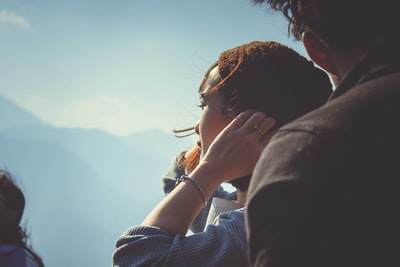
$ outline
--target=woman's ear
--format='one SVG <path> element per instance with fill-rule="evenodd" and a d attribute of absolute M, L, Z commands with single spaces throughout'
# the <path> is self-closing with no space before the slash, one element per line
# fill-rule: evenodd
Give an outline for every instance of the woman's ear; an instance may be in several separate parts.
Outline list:
<path fill-rule="evenodd" d="M 330 56 L 329 50 L 326 44 L 316 35 L 312 31 L 307 30 L 302 33 L 302 40 L 305 48 L 312 61 L 313 61 L 322 68 L 326 71 L 333 75 L 337 75 L 336 67 Z"/>

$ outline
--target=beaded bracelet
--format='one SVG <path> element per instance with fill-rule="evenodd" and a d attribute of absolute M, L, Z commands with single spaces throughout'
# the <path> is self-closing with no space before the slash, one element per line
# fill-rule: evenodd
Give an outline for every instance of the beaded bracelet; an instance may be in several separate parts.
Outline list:
<path fill-rule="evenodd" d="M 198 182 L 194 179 L 186 175 L 182 175 L 180 178 L 176 179 L 175 187 L 181 182 L 186 180 L 190 180 L 198 189 L 202 197 L 204 202 L 204 206 L 207 206 L 207 199 L 205 194 L 202 188 Z"/>

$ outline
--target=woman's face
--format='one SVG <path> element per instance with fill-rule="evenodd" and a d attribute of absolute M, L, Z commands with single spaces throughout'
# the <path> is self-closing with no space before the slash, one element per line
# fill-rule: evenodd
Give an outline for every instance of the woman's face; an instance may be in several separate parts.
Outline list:
<path fill-rule="evenodd" d="M 201 148 L 201 156 L 203 156 L 207 151 L 210 145 L 219 133 L 231 122 L 234 117 L 233 116 L 229 116 L 223 113 L 223 95 L 217 90 L 211 94 L 207 94 L 207 91 L 212 88 L 220 81 L 219 74 L 218 65 L 215 68 L 211 70 L 205 81 L 204 86 L 201 91 L 201 105 L 202 110 L 199 122 L 196 125 L 195 130 L 198 135 L 199 133 L 199 139 L 198 144 Z"/>

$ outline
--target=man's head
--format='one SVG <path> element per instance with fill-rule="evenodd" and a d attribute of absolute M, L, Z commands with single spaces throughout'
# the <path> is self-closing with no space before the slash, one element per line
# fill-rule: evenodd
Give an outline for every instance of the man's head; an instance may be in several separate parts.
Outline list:
<path fill-rule="evenodd" d="M 311 59 L 328 72 L 334 75 L 333 77 L 341 80 L 361 56 L 370 49 L 381 42 L 394 36 L 398 35 L 397 6 L 397 1 L 393 0 L 370 1 L 368 0 L 253 0 L 253 3 L 259 4 L 268 3 L 272 9 L 282 12 L 289 22 L 288 29 L 288 33 L 296 40 L 303 40 L 304 45 Z"/>
<path fill-rule="evenodd" d="M 328 44 L 337 48 L 350 49 L 354 49 L 367 43 L 375 42 L 389 37 L 398 33 L 398 12 L 397 5 L 398 1 L 392 0 L 369 1 L 365 0 L 253 0 L 253 2 L 258 4 L 267 3 L 274 9 L 282 12 L 289 19 L 289 31 L 296 40 L 300 40 L 304 31 L 309 30 L 313 32 Z"/>

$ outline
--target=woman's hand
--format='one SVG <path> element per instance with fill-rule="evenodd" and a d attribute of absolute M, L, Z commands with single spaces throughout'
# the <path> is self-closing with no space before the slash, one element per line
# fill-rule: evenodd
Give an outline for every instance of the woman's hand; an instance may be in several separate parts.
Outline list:
<path fill-rule="evenodd" d="M 274 133 L 269 130 L 275 125 L 275 121 L 262 113 L 253 111 L 245 111 L 237 116 L 215 139 L 202 159 L 197 167 L 191 172 L 190 177 L 195 180 L 201 188 L 201 192 L 193 182 L 189 181 L 182 182 L 155 207 L 145 219 L 141 225 L 153 226 L 158 227 L 173 234 L 178 233 L 185 234 L 189 227 L 204 205 L 203 193 L 206 199 L 209 199 L 221 183 L 226 180 L 246 175 L 252 172 L 261 153 Z"/>
<path fill-rule="evenodd" d="M 201 160 L 198 168 L 202 168 L 201 165 L 206 165 L 213 170 L 214 178 L 218 178 L 220 183 L 233 178 L 244 176 L 250 174 L 253 170 L 257 161 L 260 156 L 262 151 L 268 143 L 275 131 L 270 131 L 275 124 L 275 120 L 267 116 L 263 113 L 250 110 L 241 113 L 226 127 L 219 134 L 212 143 L 204 156 Z M 196 173 L 193 174 L 195 178 Z"/>

